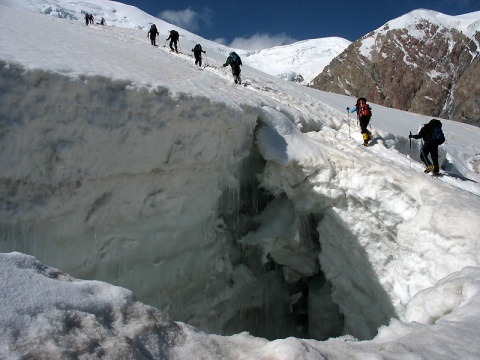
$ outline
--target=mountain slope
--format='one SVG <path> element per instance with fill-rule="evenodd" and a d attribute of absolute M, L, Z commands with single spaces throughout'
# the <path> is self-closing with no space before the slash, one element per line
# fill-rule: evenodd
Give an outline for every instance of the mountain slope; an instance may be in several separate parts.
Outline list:
<path fill-rule="evenodd" d="M 242 55 L 245 63 L 254 68 L 264 72 L 281 78 L 285 80 L 301 82 L 305 85 L 310 83 L 323 69 L 331 60 L 345 49 L 351 42 L 341 38 L 328 38 L 305 40 L 290 45 L 280 46 L 255 52 L 243 51 L 239 50 L 238 53 Z"/>
<path fill-rule="evenodd" d="M 474 79 L 478 78 L 478 53 L 480 21 L 480 12 L 458 16 L 449 16 L 429 10 L 417 10 L 389 22 L 353 43 L 341 54 L 331 62 L 311 84 L 315 88 L 338 93 L 365 97 L 377 103 L 403 110 L 479 125 L 479 104 L 473 98 L 478 92 L 478 84 Z"/>
<path fill-rule="evenodd" d="M 289 81 L 294 81 L 301 78 L 304 84 L 308 84 L 315 76 L 319 74 L 329 62 L 349 45 L 350 41 L 340 38 L 329 38 L 305 40 L 290 45 L 281 46 L 253 52 L 239 49 L 234 49 L 242 58 L 244 64 L 261 71 Z M 102 17 L 108 26 L 119 28 L 144 30 L 148 31 L 151 23 L 155 23 L 160 33 L 159 44 L 166 44 L 163 37 L 167 38 L 170 29 L 176 27 L 160 19 L 155 18 L 134 7 L 117 2 L 111 1 L 109 5 L 105 6 L 103 1 L 92 0 L 87 2 L 69 2 L 46 0 L 42 1 L 34 0 L 26 0 L 20 4 L 12 0 L 4 0 L 3 2 L 12 6 L 19 7 L 56 18 L 61 18 L 76 21 L 82 21 L 86 12 L 93 15 L 97 25 Z M 227 56 L 228 52 L 232 50 L 224 46 L 199 37 L 185 30 L 180 29 L 181 38 L 187 38 L 200 43 L 204 46 L 208 44 L 218 52 Z M 186 46 L 183 51 L 189 54 L 191 48 Z M 180 40 L 180 47 L 184 44 Z"/>
<path fill-rule="evenodd" d="M 465 175 L 463 179 L 446 176 L 438 179 L 425 175 L 418 158 L 418 143 L 409 144 L 406 134 L 428 118 L 374 105 L 373 147 L 363 148 L 357 126 L 344 110 L 355 98 L 326 93 L 280 80 L 246 66 L 241 70 L 246 86 L 234 85 L 230 71 L 221 67 L 226 55 L 214 44 L 206 42 L 208 68 L 195 67 L 192 56 L 150 46 L 141 26 L 128 29 L 85 25 L 81 20 L 59 19 L 0 6 L 0 76 L 1 252 L 22 251 L 78 277 L 106 281 L 132 290 L 138 298 L 179 322 L 168 321 L 155 310 L 134 302 L 131 294 L 105 284 L 76 281 L 19 253 L 1 257 L 2 281 L 10 290 L 0 295 L 2 327 L 2 352 L 24 355 L 23 351 L 69 356 L 107 353 L 116 359 L 126 348 L 138 350 L 131 358 L 145 358 L 149 353 L 168 358 L 285 358 L 321 359 L 325 354 L 397 358 L 416 354 L 433 358 L 441 338 L 455 350 L 442 358 L 466 357 L 479 348 L 476 338 L 480 308 L 477 303 L 479 202 L 478 147 L 479 129 L 444 120 L 448 142 L 441 148 L 443 168 Z M 27 21 L 36 37 L 25 37 L 18 17 Z M 372 339 L 383 325 L 381 342 L 359 342 L 352 338 Z M 199 38 L 182 37 L 181 45 L 188 50 Z M 326 342 L 291 338 L 325 338 L 346 334 L 350 335 Z M 182 321 L 204 331 L 233 336 L 205 335 Z M 74 352 L 63 344 L 78 340 Z M 75 301 L 83 294 L 89 302 Z"/>

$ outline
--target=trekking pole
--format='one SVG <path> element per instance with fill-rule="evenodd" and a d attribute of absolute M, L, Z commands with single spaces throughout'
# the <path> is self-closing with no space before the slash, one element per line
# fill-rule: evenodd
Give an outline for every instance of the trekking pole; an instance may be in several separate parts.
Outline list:
<path fill-rule="evenodd" d="M 348 126 L 349 138 L 351 138 L 350 131 L 350 120 L 349 113 L 350 115 L 349 109 L 347 106 L 347 112 Z"/>
<path fill-rule="evenodd" d="M 410 142 L 409 146 L 410 152 L 409 161 L 410 159 L 410 169 L 411 167 L 411 162 L 412 154 L 411 156 L 412 150 L 412 137 L 411 139 L 412 134 L 410 130 L 409 142 Z"/>

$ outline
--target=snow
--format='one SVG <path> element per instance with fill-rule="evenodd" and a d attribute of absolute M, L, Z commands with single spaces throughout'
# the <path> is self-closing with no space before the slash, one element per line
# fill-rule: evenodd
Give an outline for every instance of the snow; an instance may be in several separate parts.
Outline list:
<path fill-rule="evenodd" d="M 244 64 L 242 71 L 245 86 L 234 85 L 229 69 L 221 67 L 229 50 L 180 29 L 182 55 L 149 45 L 146 34 L 150 22 L 155 22 L 164 35 L 171 26 L 132 7 L 110 1 L 0 1 L 0 164 L 1 168 L 0 241 L 0 357 L 7 359 L 36 358 L 272 359 L 411 358 L 474 359 L 480 356 L 478 339 L 480 318 L 480 218 L 480 129 L 442 119 L 447 140 L 441 148 L 442 178 L 425 175 L 418 159 L 419 143 L 406 137 L 430 118 L 372 104 L 372 146 L 364 149 L 356 121 L 344 110 L 354 105 L 355 98 L 325 93 L 276 78 Z M 277 309 L 297 307 L 302 292 L 290 293 L 287 301 L 284 286 L 317 274 L 320 266 L 330 288 L 317 278 L 309 283 L 309 326 L 312 336 L 341 328 L 343 332 L 324 342 L 296 335 L 284 327 L 292 318 Z M 207 52 L 205 68 L 195 67 L 189 50 L 199 41 Z M 110 26 L 84 26 L 82 10 L 105 18 Z M 51 12 L 73 15 L 60 18 L 43 14 L 48 7 L 65 9 Z M 281 266 L 281 273 L 258 270 L 272 265 Z M 272 48 L 272 58 L 292 50 Z M 28 23 L 30 36 L 25 36 L 24 24 Z M 272 66 L 273 76 L 283 66 Z"/>
<path fill-rule="evenodd" d="M 256 69 L 275 76 L 291 81 L 301 74 L 304 84 L 309 84 L 330 62 L 334 58 L 349 46 L 351 41 L 336 37 L 331 38 L 313 39 L 301 41 L 287 46 L 279 46 L 258 51 L 253 53 L 245 51 L 237 50 L 246 64 Z"/>
<path fill-rule="evenodd" d="M 441 32 L 447 29 L 455 29 L 468 37 L 480 47 L 480 43 L 476 39 L 476 35 L 480 29 L 480 11 L 474 12 L 468 14 L 453 16 L 443 14 L 435 11 L 424 9 L 417 9 L 388 22 L 372 32 L 372 35 L 367 36 L 362 39 L 362 44 L 359 50 L 361 54 L 371 60 L 370 52 L 379 40 L 385 35 L 387 31 L 396 30 L 402 30 L 401 37 L 407 41 L 409 37 L 419 39 L 427 43 L 433 38 L 431 34 L 427 33 L 424 28 L 417 25 L 423 22 L 429 22 L 438 26 L 436 32 Z M 452 51 L 454 43 L 451 34 L 447 31 L 444 32 L 449 38 L 449 47 L 448 51 Z M 408 60 L 407 55 L 402 60 L 412 66 L 418 66 Z M 396 40 L 396 45 L 402 48 L 403 54 L 407 53 L 400 42 Z M 476 56 L 473 52 L 472 58 Z M 423 54 L 419 53 L 420 57 Z"/>
<path fill-rule="evenodd" d="M 475 12 L 468 14 L 454 16 L 446 15 L 436 11 L 425 9 L 417 9 L 408 13 L 386 23 L 382 28 L 386 26 L 390 29 L 402 29 L 411 28 L 414 23 L 424 20 L 441 25 L 444 27 L 457 28 L 461 31 L 468 28 L 472 25 L 472 22 L 478 21 L 479 12 Z M 469 36 L 474 35 L 474 34 L 469 34 Z"/>
<path fill-rule="evenodd" d="M 372 49 L 372 48 L 375 44 L 375 39 L 371 37 L 368 37 L 362 40 L 362 44 L 360 48 L 360 52 L 363 56 L 367 58 L 371 58 L 370 53 Z"/>
<path fill-rule="evenodd" d="M 280 46 L 255 52 L 238 49 L 234 49 L 242 57 L 243 63 L 263 72 L 291 81 L 295 80 L 298 75 L 302 75 L 304 85 L 310 83 L 323 69 L 329 62 L 346 48 L 351 42 L 345 39 L 337 37 L 304 40 L 287 46 Z M 82 21 L 85 13 L 92 13 L 97 23 L 103 17 L 108 25 L 119 28 L 148 30 L 151 23 L 155 23 L 160 34 L 159 41 L 160 46 L 168 44 L 162 37 L 167 38 L 172 25 L 151 16 L 134 7 L 116 2 L 106 5 L 103 0 L 83 2 L 60 2 L 28 0 L 24 3 L 17 4 L 14 0 L 4 0 L 5 4 L 12 3 L 15 7 L 19 6 L 52 16 Z M 187 31 L 181 30 L 181 38 L 185 37 L 192 41 L 201 41 L 204 47 L 207 43 L 210 48 L 226 56 L 232 50 L 222 45 L 203 39 Z M 129 40 L 130 34 L 124 34 L 125 41 Z M 183 49 L 189 54 L 190 47 Z M 180 40 L 180 48 L 184 44 Z M 44 42 L 50 42 L 45 37 Z"/>
<path fill-rule="evenodd" d="M 454 28 L 461 32 L 465 33 L 469 38 L 474 38 L 480 24 L 480 11 L 474 12 L 467 14 L 452 16 L 440 13 L 435 11 L 424 9 L 417 9 L 403 16 L 388 22 L 387 24 L 392 28 L 410 28 L 410 25 L 416 21 L 425 20 L 439 25 L 446 28 Z"/>

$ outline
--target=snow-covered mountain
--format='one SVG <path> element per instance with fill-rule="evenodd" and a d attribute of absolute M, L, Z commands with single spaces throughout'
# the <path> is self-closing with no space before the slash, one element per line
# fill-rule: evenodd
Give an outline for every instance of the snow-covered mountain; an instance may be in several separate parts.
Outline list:
<path fill-rule="evenodd" d="M 416 10 L 389 22 L 351 44 L 346 50 L 335 58 L 312 83 L 313 87 L 327 91 L 356 96 L 364 96 L 373 101 L 380 104 L 431 116 L 435 116 L 476 125 L 480 125 L 478 96 L 480 92 L 480 86 L 477 80 L 480 76 L 480 11 L 458 16 L 450 16 L 428 10 Z"/>
<path fill-rule="evenodd" d="M 256 51 L 249 51 L 238 49 L 230 49 L 226 47 L 201 38 L 183 29 L 180 32 L 182 37 L 187 37 L 215 49 L 219 53 L 226 54 L 232 50 L 236 51 L 242 58 L 243 62 L 251 67 L 271 75 L 290 81 L 296 81 L 306 85 L 312 81 L 323 69 L 327 65 L 352 42 L 345 39 L 337 37 L 304 40 L 293 44 Z M 103 17 L 109 26 L 123 28 L 148 30 L 151 23 L 155 23 L 160 33 L 160 44 L 165 44 L 163 37 L 167 38 L 170 30 L 176 27 L 161 20 L 153 17 L 134 7 L 113 1 L 108 6 L 104 6 L 104 1 L 72 2 L 49 0 L 23 0 L 17 5 L 33 11 L 56 17 L 79 21 L 83 19 L 86 13 L 92 14 L 97 24 Z M 185 53 L 191 50 L 184 48 Z"/>
<path fill-rule="evenodd" d="M 0 0 L 0 237 L 0 357 L 10 359 L 28 358 L 239 359 L 407 358 L 474 359 L 480 352 L 478 341 L 480 310 L 479 280 L 480 134 L 476 127 L 444 120 L 447 141 L 441 148 L 442 177 L 426 176 L 418 159 L 419 143 L 406 137 L 429 118 L 373 104 L 372 147 L 362 147 L 358 126 L 344 109 L 354 103 L 355 98 L 322 92 L 279 79 L 244 65 L 242 72 L 244 86 L 234 85 L 230 71 L 221 67 L 228 49 L 182 31 L 181 46 L 185 51 L 201 40 L 207 53 L 205 69 L 194 65 L 193 57 L 150 46 L 145 33 L 152 20 L 164 31 L 172 26 L 112 1 L 51 1 L 59 6 L 97 9 L 95 15 L 121 14 L 129 26 L 86 26 L 81 18 L 47 16 L 24 7 L 39 3 Z M 25 36 L 25 22 L 34 36 Z"/>
<path fill-rule="evenodd" d="M 295 81 L 305 85 L 310 83 L 323 69 L 327 65 L 339 54 L 349 46 L 351 42 L 345 39 L 336 37 L 305 40 L 293 44 L 266 49 L 254 52 L 243 51 L 239 50 L 238 51 L 245 63 L 254 68 L 274 76 L 290 81 Z"/>

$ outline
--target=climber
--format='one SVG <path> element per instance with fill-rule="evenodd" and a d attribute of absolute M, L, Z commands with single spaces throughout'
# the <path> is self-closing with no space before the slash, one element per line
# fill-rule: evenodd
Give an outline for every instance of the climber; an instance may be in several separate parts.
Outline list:
<path fill-rule="evenodd" d="M 373 137 L 371 133 L 367 128 L 371 118 L 372 114 L 372 109 L 367 103 L 366 99 L 362 97 L 357 99 L 356 105 L 351 109 L 348 106 L 347 109 L 350 113 L 357 112 L 357 117 L 359 121 L 362 135 L 364 141 L 363 145 L 369 147 L 368 141 L 370 141 Z"/>

